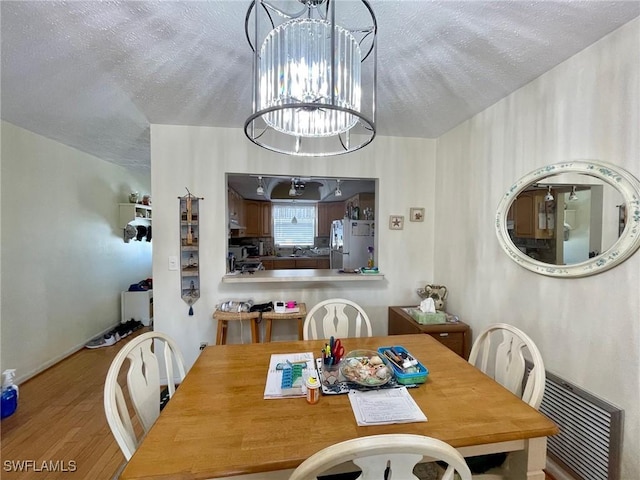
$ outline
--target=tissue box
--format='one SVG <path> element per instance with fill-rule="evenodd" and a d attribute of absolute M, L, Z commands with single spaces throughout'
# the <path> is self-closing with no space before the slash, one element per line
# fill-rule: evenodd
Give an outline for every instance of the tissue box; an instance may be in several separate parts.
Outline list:
<path fill-rule="evenodd" d="M 442 324 L 446 323 L 446 314 L 443 312 L 428 313 L 422 312 L 420 309 L 414 308 L 405 309 L 413 319 L 420 324 Z"/>

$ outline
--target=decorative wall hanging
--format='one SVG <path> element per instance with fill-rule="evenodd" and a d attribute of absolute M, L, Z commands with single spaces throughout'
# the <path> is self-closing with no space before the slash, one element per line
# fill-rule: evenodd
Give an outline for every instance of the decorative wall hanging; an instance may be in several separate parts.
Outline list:
<path fill-rule="evenodd" d="M 199 200 L 204 198 L 193 196 L 187 188 L 188 194 L 182 197 L 178 197 L 179 201 L 180 221 L 180 253 L 181 291 L 181 297 L 189 306 L 189 315 L 193 315 L 193 304 L 199 299 L 200 295 L 199 260 Z"/>
<path fill-rule="evenodd" d="M 424 222 L 425 210 L 424 208 L 410 208 L 410 221 L 413 222 Z"/>
<path fill-rule="evenodd" d="M 391 215 L 389 218 L 389 229 L 394 230 L 402 230 L 404 225 L 404 216 L 396 215 Z"/>

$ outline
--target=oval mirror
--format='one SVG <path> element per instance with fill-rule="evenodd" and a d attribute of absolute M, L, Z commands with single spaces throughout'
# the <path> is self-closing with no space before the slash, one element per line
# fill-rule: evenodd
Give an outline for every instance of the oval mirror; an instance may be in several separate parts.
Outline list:
<path fill-rule="evenodd" d="M 517 263 L 533 272 L 555 277 L 579 277 L 596 274 L 614 267 L 632 255 L 640 245 L 640 183 L 634 176 L 617 166 L 603 162 L 589 161 L 573 161 L 542 167 L 523 177 L 511 186 L 499 203 L 496 218 L 496 231 L 501 247 Z"/>

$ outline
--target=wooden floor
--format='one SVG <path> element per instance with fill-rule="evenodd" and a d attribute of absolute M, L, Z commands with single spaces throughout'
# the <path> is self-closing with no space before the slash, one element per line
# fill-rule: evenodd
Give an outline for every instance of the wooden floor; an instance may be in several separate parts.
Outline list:
<path fill-rule="evenodd" d="M 75 480 L 111 480 L 125 462 L 125 458 L 114 440 L 106 421 L 103 405 L 103 391 L 105 377 L 112 360 L 126 341 L 136 335 L 148 330 L 144 328 L 112 346 L 93 350 L 83 349 L 28 381 L 20 386 L 19 406 L 15 413 L 1 422 L 1 452 L 2 468 L 0 475 L 1 479 L 40 480 L 58 479 Z M 29 466 L 27 471 L 8 471 L 20 464 Z M 546 480 L 554 480 L 548 474 Z"/>
<path fill-rule="evenodd" d="M 142 328 L 114 345 L 97 349 L 83 349 L 20 385 L 18 407 L 15 413 L 1 421 L 1 450 L 2 468 L 0 475 L 2 479 L 38 480 L 59 479 L 110 480 L 126 461 L 114 439 L 106 421 L 103 404 L 103 391 L 106 374 L 113 359 L 122 346 L 133 337 L 149 330 Z M 21 462 L 24 471 L 7 471 L 18 468 Z"/>

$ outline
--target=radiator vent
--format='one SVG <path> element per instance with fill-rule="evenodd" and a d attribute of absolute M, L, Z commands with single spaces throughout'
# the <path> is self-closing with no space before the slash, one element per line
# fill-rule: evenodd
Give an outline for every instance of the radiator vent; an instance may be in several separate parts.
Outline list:
<path fill-rule="evenodd" d="M 560 430 L 559 434 L 548 437 L 547 452 L 549 458 L 578 480 L 620 480 L 620 455 L 621 451 L 623 411 L 611 404 L 547 371 L 544 397 L 539 410 L 556 423 Z"/>

